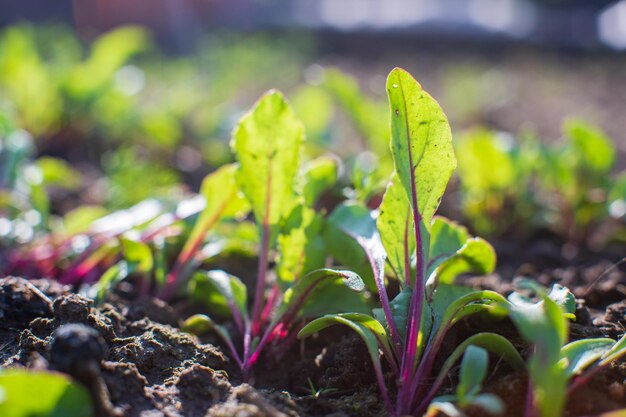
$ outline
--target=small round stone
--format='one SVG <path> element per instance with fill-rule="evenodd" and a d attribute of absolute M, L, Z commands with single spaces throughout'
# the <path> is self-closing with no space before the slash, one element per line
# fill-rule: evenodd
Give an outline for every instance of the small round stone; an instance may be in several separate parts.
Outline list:
<path fill-rule="evenodd" d="M 52 341 L 49 347 L 49 360 L 51 365 L 57 370 L 71 374 L 77 372 L 81 372 L 81 368 L 85 368 L 90 362 L 99 362 L 104 358 L 105 352 L 104 342 L 97 331 L 90 327 L 80 324 L 68 324 L 60 326 L 54 333 Z"/>

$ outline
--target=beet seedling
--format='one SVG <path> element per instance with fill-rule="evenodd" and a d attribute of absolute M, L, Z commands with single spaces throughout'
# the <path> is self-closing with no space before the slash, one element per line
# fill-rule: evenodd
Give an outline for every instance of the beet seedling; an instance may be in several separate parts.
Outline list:
<path fill-rule="evenodd" d="M 465 351 L 461 364 L 459 379 L 455 394 L 436 397 L 430 405 L 425 417 L 436 417 L 441 412 L 450 417 L 461 417 L 465 415 L 462 410 L 471 407 L 482 409 L 491 415 L 501 415 L 504 410 L 504 406 L 501 400 L 493 394 L 485 393 L 480 393 L 484 379 L 487 373 L 488 365 L 488 354 L 486 350 L 476 346 L 470 345 Z"/>
<path fill-rule="evenodd" d="M 326 254 L 321 237 L 323 218 L 310 207 L 317 197 L 337 177 L 324 159 L 308 165 L 305 172 L 301 173 L 300 156 L 304 139 L 304 128 L 280 92 L 270 91 L 261 98 L 253 109 L 241 119 L 233 134 L 232 147 L 238 161 L 235 176 L 236 183 L 250 205 L 258 229 L 259 251 L 256 284 L 249 314 L 246 286 L 239 278 L 222 271 L 207 271 L 201 277 L 210 288 L 208 295 L 212 297 L 212 304 L 225 306 L 230 313 L 234 322 L 235 331 L 231 332 L 205 315 L 192 316 L 186 323 L 187 329 L 194 330 L 210 327 L 222 338 L 246 380 L 263 351 L 272 346 L 276 357 L 286 350 L 301 327 L 305 308 L 315 311 L 327 312 L 338 309 L 332 302 L 312 295 L 323 288 L 332 289 L 342 283 L 351 290 L 362 291 L 365 283 L 353 272 L 321 268 L 325 263 Z M 274 251 L 279 252 L 276 261 L 277 279 L 270 283 L 268 272 Z M 241 350 L 236 349 L 233 336 L 239 336 L 243 346 Z"/>
<path fill-rule="evenodd" d="M 464 228 L 442 218 L 432 219 L 456 164 L 452 148 L 450 129 L 446 118 L 439 106 L 408 73 L 401 69 L 394 69 L 388 77 L 387 85 L 391 114 L 391 148 L 395 163 L 395 172 L 384 196 L 376 224 L 367 209 L 357 204 L 343 204 L 331 216 L 338 228 L 356 240 L 363 249 L 372 269 L 382 308 L 375 310 L 373 316 L 355 313 L 326 315 L 311 322 L 300 331 L 299 337 L 306 337 L 334 324 L 343 324 L 354 330 L 366 343 L 385 405 L 392 415 L 418 414 L 424 412 L 442 384 L 447 373 L 469 345 L 479 346 L 500 355 L 515 367 L 523 367 L 523 362 L 518 352 L 504 337 L 491 333 L 479 333 L 462 342 L 449 357 L 432 384 L 427 383 L 433 371 L 436 356 L 441 347 L 446 333 L 458 321 L 471 314 L 484 313 L 496 316 L 507 315 L 506 299 L 493 291 L 474 291 L 452 285 L 457 275 L 466 272 L 488 273 L 495 267 L 495 255 L 490 245 L 482 239 L 471 237 Z M 393 300 L 389 300 L 385 283 L 385 260 L 398 279 L 401 291 Z M 394 406 L 384 379 L 379 349 L 385 358 L 395 378 L 397 393 Z"/>
<path fill-rule="evenodd" d="M 567 397 L 571 396 L 576 390 L 590 381 L 591 377 L 615 361 L 626 355 L 626 335 L 617 341 L 607 338 L 582 339 L 566 344 L 568 332 L 568 317 L 572 319 L 575 308 L 574 298 L 566 288 L 556 286 L 548 293 L 543 288 L 532 281 L 524 280 L 518 283 L 519 287 L 531 290 L 542 300 L 536 304 L 517 293 L 510 295 L 510 316 L 521 334 L 532 347 L 532 353 L 527 363 L 529 375 L 529 389 L 524 417 L 558 417 L 562 415 Z"/>

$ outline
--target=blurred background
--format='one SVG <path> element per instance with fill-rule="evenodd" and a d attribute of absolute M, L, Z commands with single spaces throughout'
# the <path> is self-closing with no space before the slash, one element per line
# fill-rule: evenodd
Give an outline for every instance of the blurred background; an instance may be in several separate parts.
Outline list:
<path fill-rule="evenodd" d="M 626 0 L 135 0 L 131 2 L 118 0 L 3 0 L 0 16 L 0 119 L 1 152 L 0 235 L 7 241 L 27 242 L 40 231 L 55 229 L 58 219 L 84 205 L 82 221 L 139 203 L 148 197 L 175 199 L 197 190 L 206 173 L 233 159 L 228 146 L 232 127 L 263 91 L 274 87 L 285 91 L 307 128 L 309 157 L 332 151 L 344 160 L 342 198 L 357 198 L 375 208 L 391 168 L 388 152 L 388 113 L 384 86 L 386 74 L 395 66 L 406 67 L 439 102 L 450 119 L 460 166 L 442 212 L 469 224 L 473 231 L 489 236 L 531 236 L 548 231 L 564 242 L 599 249 L 611 242 L 626 242 L 623 226 L 626 208 Z"/>

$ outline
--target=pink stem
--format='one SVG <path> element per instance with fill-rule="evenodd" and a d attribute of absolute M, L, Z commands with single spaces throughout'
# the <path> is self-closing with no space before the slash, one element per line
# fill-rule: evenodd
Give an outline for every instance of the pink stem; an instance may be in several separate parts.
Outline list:
<path fill-rule="evenodd" d="M 534 406 L 534 400 L 533 391 L 532 380 L 529 375 L 527 389 L 526 401 L 525 406 L 524 417 L 536 417 L 537 415 L 536 410 Z"/>
<path fill-rule="evenodd" d="M 269 226 L 267 222 L 264 222 L 262 228 L 262 241 L 258 265 L 256 289 L 254 302 L 253 306 L 252 325 L 253 326 L 252 331 L 253 335 L 257 335 L 260 331 L 260 320 L 263 304 L 263 299 L 266 281 L 266 276 L 268 265 L 269 239 Z"/>
<path fill-rule="evenodd" d="M 415 167 L 411 150 L 410 135 L 410 128 L 406 117 L 407 113 L 406 102 L 402 85 L 400 85 L 400 90 L 403 96 L 403 100 L 405 120 L 405 128 L 407 136 L 407 149 L 410 169 L 411 195 L 411 205 L 413 216 L 416 245 L 417 262 L 416 260 L 416 274 L 414 286 L 414 290 L 412 295 L 405 348 L 401 366 L 401 380 L 402 386 L 397 399 L 397 408 L 399 412 L 403 412 L 411 407 L 412 398 L 406 398 L 410 396 L 412 378 L 417 354 L 417 342 L 420 328 L 424 297 L 424 257 L 420 225 L 422 218 L 419 210 L 415 180 Z"/>

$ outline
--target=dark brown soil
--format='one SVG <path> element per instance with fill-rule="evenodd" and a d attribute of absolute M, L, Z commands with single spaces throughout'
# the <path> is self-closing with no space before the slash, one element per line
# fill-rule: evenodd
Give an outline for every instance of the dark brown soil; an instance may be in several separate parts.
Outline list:
<path fill-rule="evenodd" d="M 214 339 L 201 339 L 179 331 L 179 314 L 169 306 L 157 300 L 130 302 L 119 296 L 110 304 L 94 308 L 89 300 L 54 282 L 8 277 L 0 280 L 0 366 L 23 366 L 42 369 L 49 368 L 47 347 L 56 328 L 66 323 L 81 323 L 95 329 L 105 342 L 107 353 L 100 367 L 112 403 L 123 416 L 349 416 L 381 417 L 385 415 L 381 403 L 366 349 L 357 337 L 340 329 L 330 330 L 295 347 L 278 363 L 267 363 L 258 369 L 250 384 L 242 384 L 238 370 L 223 352 L 211 343 Z M 510 261 L 505 267 L 508 276 L 529 275 L 546 284 L 559 281 L 580 297 L 576 321 L 571 324 L 571 338 L 610 336 L 616 338 L 623 333 L 626 322 L 626 291 L 624 265 L 614 266 L 613 255 L 607 260 L 589 259 L 553 267 L 544 261 L 538 264 L 548 266 L 538 273 L 531 257 L 527 262 L 521 255 L 517 265 Z M 567 407 L 567 416 L 593 415 L 604 411 L 626 407 L 626 365 L 621 363 L 601 373 L 574 395 Z M 485 389 L 498 395 L 506 401 L 508 416 L 521 416 L 526 396 L 527 375 L 513 373 L 505 364 L 498 364 L 486 383 Z M 456 325 L 440 353 L 440 362 L 446 357 L 446 346 L 452 348 L 465 336 L 478 330 L 494 330 L 494 324 L 471 320 Z M 465 283 L 478 288 L 489 288 L 505 293 L 511 290 L 511 282 L 496 274 L 486 277 L 465 279 Z M 522 343 L 510 322 L 504 320 L 495 324 L 495 329 L 521 347 Z"/>
<path fill-rule="evenodd" d="M 256 388 L 239 382 L 237 372 L 220 349 L 210 344 L 203 344 L 194 336 L 182 332 L 176 328 L 176 315 L 166 304 L 153 300 L 133 305 L 121 301 L 95 309 L 89 299 L 69 292 L 67 287 L 45 280 L 26 280 L 9 276 L 0 280 L 0 365 L 45 369 L 49 368 L 47 349 L 55 329 L 67 323 L 80 323 L 95 329 L 106 343 L 107 353 L 101 364 L 101 371 L 113 404 L 123 416 L 201 416 L 295 416 L 299 415 L 322 416 L 381 415 L 377 388 L 373 380 L 367 353 L 356 337 L 345 338 L 338 344 L 317 354 L 311 353 L 302 359 L 295 353 L 271 372 L 262 368 L 256 378 Z M 319 390 L 331 386 L 337 390 Z"/>

